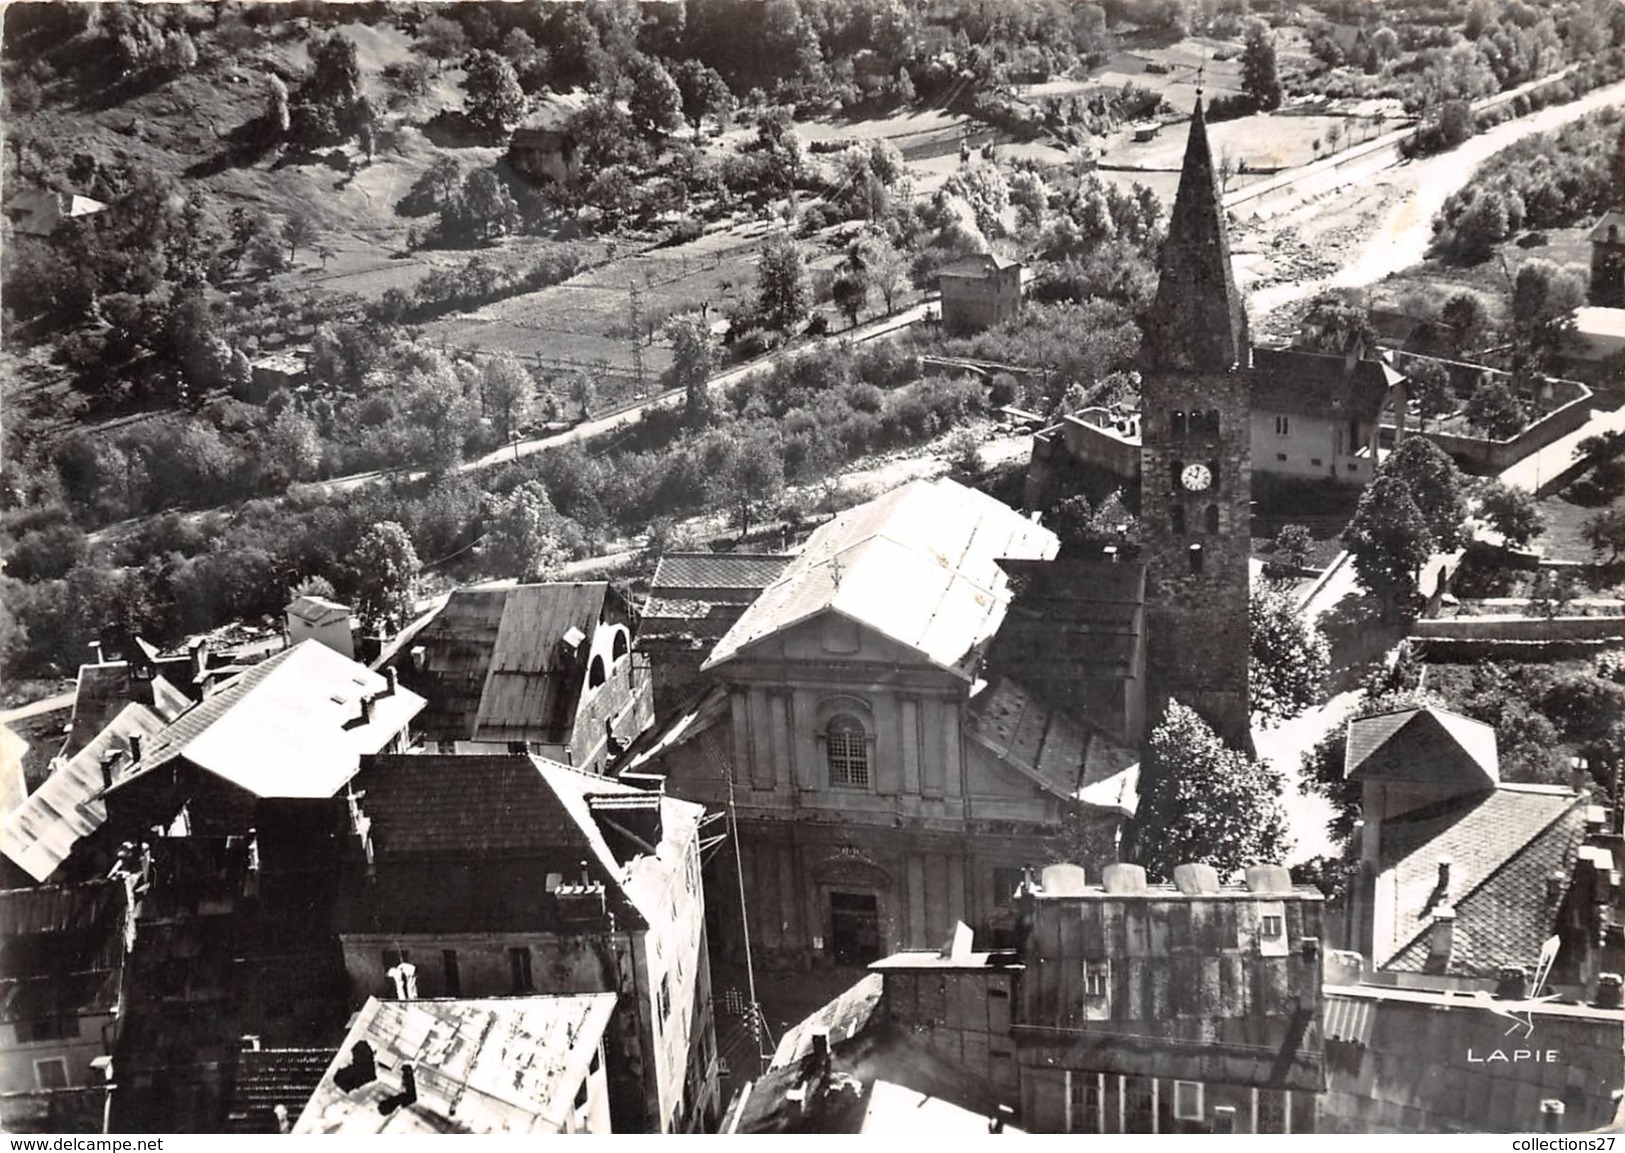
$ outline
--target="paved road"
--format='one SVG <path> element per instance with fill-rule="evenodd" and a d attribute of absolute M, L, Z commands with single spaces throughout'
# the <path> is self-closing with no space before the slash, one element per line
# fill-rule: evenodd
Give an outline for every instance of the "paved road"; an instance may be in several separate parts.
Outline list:
<path fill-rule="evenodd" d="M 71 691 L 0 712 L 0 723 L 9 723 L 26 719 L 39 715 L 71 707 L 75 699 L 75 693 Z"/>
<path fill-rule="evenodd" d="M 1578 445 L 1586 438 L 1612 431 L 1625 431 L 1625 408 L 1611 411 L 1593 410 L 1590 420 L 1578 429 L 1548 446 L 1516 462 L 1500 473 L 1502 483 L 1539 495 L 1543 485 L 1549 488 L 1575 462 Z"/>

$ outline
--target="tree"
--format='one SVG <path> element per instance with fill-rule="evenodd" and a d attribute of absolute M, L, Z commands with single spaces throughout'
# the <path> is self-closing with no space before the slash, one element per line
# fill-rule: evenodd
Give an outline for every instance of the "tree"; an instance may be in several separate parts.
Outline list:
<path fill-rule="evenodd" d="M 893 312 L 896 293 L 907 285 L 908 269 L 907 259 L 885 233 L 875 229 L 867 229 L 854 244 L 849 255 L 851 263 L 862 268 L 870 285 L 880 293 L 887 313 Z"/>
<path fill-rule="evenodd" d="M 1279 772 L 1266 763 L 1226 746 L 1194 711 L 1173 700 L 1149 739 L 1142 768 L 1139 808 L 1130 830 L 1134 858 L 1155 880 L 1169 880 L 1177 864 L 1208 863 L 1225 879 L 1254 862 L 1279 862 L 1291 847 L 1280 797 L 1285 783 Z"/>
<path fill-rule="evenodd" d="M 1384 462 L 1381 472 L 1405 483 L 1415 504 L 1422 514 L 1437 549 L 1451 551 L 1463 542 L 1468 512 L 1466 494 L 1467 481 L 1451 458 L 1426 437 L 1414 436 L 1405 439 Z"/>
<path fill-rule="evenodd" d="M 490 167 L 472 172 L 464 183 L 461 201 L 470 223 L 480 239 L 489 239 L 493 234 L 500 236 L 516 230 L 518 226 L 518 210 L 516 201 L 506 185 Z"/>
<path fill-rule="evenodd" d="M 352 569 L 357 615 L 364 625 L 377 629 L 388 629 L 405 623 L 412 613 L 416 583 L 421 566 L 412 542 L 404 527 L 397 522 L 386 521 L 375 524 L 360 538 L 353 552 Z"/>
<path fill-rule="evenodd" d="M 330 118 L 336 132 L 343 135 L 354 131 L 357 126 L 357 108 L 364 99 L 358 54 L 356 44 L 343 34 L 336 32 L 313 43 L 310 50 L 311 70 L 299 92 L 299 103 L 320 111 L 324 118 Z"/>
<path fill-rule="evenodd" d="M 515 578 L 522 582 L 554 580 L 568 556 L 561 529 L 565 520 L 556 511 L 542 481 L 532 480 L 521 484 L 505 497 L 494 497 L 485 519 L 485 531 L 480 544 L 480 557 L 492 572 Z"/>
<path fill-rule="evenodd" d="M 1581 534 L 1600 561 L 1606 556 L 1607 564 L 1618 564 L 1625 555 L 1625 506 L 1616 506 L 1601 511 L 1588 518 L 1582 527 Z"/>
<path fill-rule="evenodd" d="M 1531 368 L 1539 368 L 1560 352 L 1573 333 L 1575 310 L 1586 303 L 1586 285 L 1580 276 L 1547 260 L 1537 258 L 1524 263 L 1516 272 L 1511 297 L 1511 312 L 1514 344 Z"/>
<path fill-rule="evenodd" d="M 1275 554 L 1283 564 L 1295 570 L 1301 570 L 1308 566 L 1313 540 L 1310 530 L 1302 524 L 1286 524 L 1278 532 L 1275 538 Z"/>
<path fill-rule="evenodd" d="M 1242 67 L 1242 91 L 1254 101 L 1261 111 L 1272 111 L 1280 107 L 1283 97 L 1283 90 L 1278 76 L 1274 43 L 1267 24 L 1260 20 L 1251 20 L 1245 31 L 1241 63 Z"/>
<path fill-rule="evenodd" d="M 581 421 L 587 420 L 595 399 L 596 389 L 595 383 L 590 375 L 578 370 L 570 377 L 568 391 L 569 398 L 579 406 Z"/>
<path fill-rule="evenodd" d="M 722 500 L 733 509 L 734 523 L 743 539 L 747 535 L 760 507 L 777 499 L 784 487 L 783 462 L 777 445 L 764 430 L 756 430 L 754 434 L 742 436 L 725 474 L 720 479 Z"/>
<path fill-rule="evenodd" d="M 244 257 L 251 268 L 262 273 L 274 273 L 283 271 L 287 267 L 288 261 L 284 254 L 287 243 L 284 236 L 284 225 L 282 220 L 264 211 L 254 216 Z"/>
<path fill-rule="evenodd" d="M 709 386 L 709 380 L 715 369 L 717 354 L 716 345 L 709 328 L 702 318 L 692 315 L 672 317 L 666 324 L 665 332 L 672 345 L 673 361 L 666 374 L 666 387 L 685 389 L 685 423 L 690 429 L 702 430 L 712 424 L 715 413 L 715 401 Z"/>
<path fill-rule="evenodd" d="M 316 237 L 315 223 L 309 215 L 301 211 L 296 211 L 288 219 L 283 232 L 283 237 L 288 246 L 289 254 L 288 260 L 290 265 L 294 262 L 298 248 L 309 246 Z"/>
<path fill-rule="evenodd" d="M 468 51 L 468 39 L 460 24 L 441 16 L 431 14 L 418 25 L 416 37 L 418 45 L 425 54 L 436 61 L 436 71 L 442 71 L 447 61 L 459 59 Z"/>
<path fill-rule="evenodd" d="M 995 237 L 1004 233 L 1002 217 L 1009 204 L 1009 189 L 1002 172 L 995 164 L 979 163 L 958 169 L 942 187 L 950 195 L 961 197 L 970 207 L 978 228 L 984 236 Z"/>
<path fill-rule="evenodd" d="M 1329 293 L 1313 299 L 1300 324 L 1300 337 L 1298 342 L 1302 347 L 1341 355 L 1360 348 L 1362 355 L 1376 354 L 1377 336 L 1366 309 Z"/>
<path fill-rule="evenodd" d="M 503 352 L 487 360 L 482 368 L 481 385 L 482 406 L 486 415 L 495 421 L 500 435 L 504 441 L 512 439 L 515 429 L 527 419 L 534 401 L 535 385 L 531 375 L 512 353 Z"/>
<path fill-rule="evenodd" d="M 1463 413 L 1470 424 L 1495 439 L 1506 439 L 1517 435 L 1525 425 L 1526 417 L 1525 406 L 1502 376 L 1486 376 L 1474 390 L 1463 409 Z"/>
<path fill-rule="evenodd" d="M 1250 601 L 1250 637 L 1249 682 L 1253 711 L 1267 721 L 1284 721 L 1319 702 L 1324 682 L 1330 671 L 1330 649 L 1328 641 L 1316 624 L 1302 613 L 1289 589 L 1266 581 L 1252 586 Z"/>
<path fill-rule="evenodd" d="M 1019 227 L 1036 233 L 1042 230 L 1046 213 L 1048 209 L 1049 190 L 1039 173 L 1025 170 L 1015 174 L 1009 182 L 1009 200 L 1017 209 Z"/>
<path fill-rule="evenodd" d="M 1380 473 L 1362 495 L 1355 514 L 1343 536 L 1363 586 L 1381 599 L 1388 609 L 1408 614 L 1417 592 L 1421 569 L 1434 551 L 1434 541 L 1424 517 L 1403 479 Z"/>
<path fill-rule="evenodd" d="M 650 57 L 639 55 L 630 66 L 631 90 L 627 107 L 635 125 L 647 137 L 657 140 L 675 130 L 682 122 L 683 101 L 676 82 L 660 62 Z"/>
<path fill-rule="evenodd" d="M 694 58 L 687 58 L 678 63 L 672 74 L 679 92 L 683 116 L 693 128 L 696 139 L 700 136 L 704 117 L 709 116 L 723 124 L 732 115 L 736 103 L 732 93 L 720 74 L 714 69 Z"/>
<path fill-rule="evenodd" d="M 833 281 L 832 289 L 833 299 L 838 309 L 847 316 L 851 327 L 855 327 L 859 316 L 868 302 L 869 286 L 861 270 L 850 270 Z"/>
<path fill-rule="evenodd" d="M 527 108 L 527 99 L 512 65 L 502 56 L 487 49 L 470 54 L 466 67 L 464 87 L 465 95 L 465 113 L 470 122 L 493 138 L 502 138 L 524 118 Z"/>
<path fill-rule="evenodd" d="M 1483 481 L 1477 493 L 1480 511 L 1484 518 L 1512 546 L 1523 546 L 1544 532 L 1543 515 L 1539 505 L 1532 493 L 1508 485 L 1496 478 Z"/>
<path fill-rule="evenodd" d="M 1465 355 L 1481 347 L 1490 334 L 1492 323 L 1487 310 L 1481 300 L 1475 294 L 1463 292 L 1452 296 L 1441 309 L 1440 320 L 1450 328 L 1450 346 L 1459 355 Z"/>
<path fill-rule="evenodd" d="M 1414 360 L 1408 367 L 1408 390 L 1411 398 L 1417 402 L 1424 430 L 1428 418 L 1436 418 L 1454 410 L 1455 400 L 1448 371 L 1440 361 L 1430 360 Z"/>
<path fill-rule="evenodd" d="M 800 246 L 789 236 L 781 232 L 774 235 L 763 247 L 758 266 L 757 294 L 759 314 L 764 326 L 787 333 L 810 313 L 812 296 Z"/>

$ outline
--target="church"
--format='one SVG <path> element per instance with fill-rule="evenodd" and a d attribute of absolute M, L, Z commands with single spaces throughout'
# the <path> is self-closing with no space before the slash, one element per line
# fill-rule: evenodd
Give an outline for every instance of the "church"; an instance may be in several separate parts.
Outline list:
<path fill-rule="evenodd" d="M 1122 834 L 1138 803 L 1139 748 L 1170 698 L 1192 706 L 1232 745 L 1248 742 L 1249 383 L 1247 321 L 1233 278 L 1213 161 L 1198 105 L 1161 265 L 1161 282 L 1143 348 L 1142 546 L 1099 545 L 1063 555 L 1057 537 L 1032 518 L 950 480 L 918 481 L 843 513 L 821 527 L 721 636 L 700 668 L 710 689 L 639 739 L 619 765 L 623 777 L 661 780 L 669 793 L 730 814 L 733 849 L 713 854 L 705 872 L 710 938 L 723 956 L 740 955 L 747 933 L 758 965 L 787 968 L 863 965 L 899 949 L 935 947 L 964 921 L 990 949 L 1014 941 L 1013 897 L 1024 872 L 1063 860 L 1096 869 L 1117 859 Z"/>

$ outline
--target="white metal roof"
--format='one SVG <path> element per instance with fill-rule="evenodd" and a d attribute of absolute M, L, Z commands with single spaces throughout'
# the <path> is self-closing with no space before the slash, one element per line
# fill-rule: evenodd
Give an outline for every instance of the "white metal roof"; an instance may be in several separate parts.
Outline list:
<path fill-rule="evenodd" d="M 1010 598 L 1007 573 L 996 563 L 1000 558 L 1050 559 L 1060 548 L 1055 535 L 997 500 L 947 479 L 911 483 L 840 515 L 816 531 L 779 579 L 765 589 L 717 645 L 704 667 L 711 669 L 771 635 L 825 612 L 834 612 L 909 647 L 933 663 L 967 678 L 977 648 L 998 630 Z"/>

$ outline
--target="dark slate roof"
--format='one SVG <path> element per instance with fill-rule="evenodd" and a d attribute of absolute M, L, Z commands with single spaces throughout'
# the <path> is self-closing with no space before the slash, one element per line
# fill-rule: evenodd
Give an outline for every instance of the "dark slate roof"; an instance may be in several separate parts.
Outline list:
<path fill-rule="evenodd" d="M 1192 115 L 1182 171 L 1160 260 L 1159 281 L 1142 348 L 1147 364 L 1164 369 L 1219 373 L 1245 363 L 1249 341 L 1245 303 L 1235 283 L 1221 198 L 1200 98 Z"/>
<path fill-rule="evenodd" d="M 1344 356 L 1298 349 L 1254 347 L 1251 401 L 1255 410 L 1374 422 L 1387 400 L 1390 387 L 1404 377 L 1382 361 L 1361 359 L 1350 364 Z"/>
<path fill-rule="evenodd" d="M 128 662 L 118 661 L 93 665 L 83 665 L 79 668 L 70 732 L 61 753 L 64 757 L 72 757 L 103 731 L 125 706 L 138 698 L 132 695 L 131 670 Z"/>
<path fill-rule="evenodd" d="M 1495 732 L 1490 726 L 1444 710 L 1424 707 L 1355 720 L 1349 724 L 1345 748 L 1345 777 L 1362 779 L 1375 778 L 1457 786 L 1466 793 L 1491 789 L 1499 781 L 1498 758 Z"/>
<path fill-rule="evenodd" d="M 1502 964 L 1534 965 L 1543 942 L 1552 934 L 1556 907 L 1548 902 L 1546 883 L 1554 872 L 1570 875 L 1585 835 L 1585 813 L 1590 797 L 1553 786 L 1503 785 L 1490 792 L 1456 797 L 1383 821 L 1380 834 L 1379 883 L 1389 892 L 1393 911 L 1393 946 L 1374 959 L 1378 967 L 1421 972 L 1427 959 L 1427 937 L 1433 912 L 1441 903 L 1438 861 L 1447 855 L 1451 861 L 1451 904 L 1456 914 L 1450 973 L 1491 977 Z"/>
<path fill-rule="evenodd" d="M 62 1014 L 92 1014 L 105 1012 L 117 1002 L 124 907 L 122 886 L 108 881 L 74 886 L 50 886 L 0 891 L 0 1022 L 10 1023 Z"/>
<path fill-rule="evenodd" d="M 358 808 L 368 821 L 376 859 L 375 878 L 347 887 L 339 918 L 346 931 L 493 931 L 510 928 L 549 929 L 575 916 L 593 918 L 612 912 L 621 928 L 641 928 L 666 908 L 650 901 L 647 870 L 681 868 L 682 862 L 636 855 L 618 835 L 613 846 L 592 807 L 600 795 L 635 800 L 652 797 L 643 790 L 530 756 L 404 755 L 372 758 L 354 780 Z M 664 796 L 657 798 L 662 826 L 697 825 L 702 807 Z M 558 891 L 560 886 L 601 886 L 602 898 Z"/>
<path fill-rule="evenodd" d="M 238 1059 L 234 1084 L 226 1105 L 225 1132 L 271 1134 L 281 1133 L 275 1110 L 278 1104 L 286 1108 L 289 1126 L 296 1121 L 336 1055 L 336 1049 L 320 1048 L 256 1049 L 244 1051 Z"/>
<path fill-rule="evenodd" d="M 939 276 L 976 279 L 984 277 L 993 272 L 1021 267 L 1022 262 L 992 253 L 975 253 L 963 257 L 939 269 Z"/>
<path fill-rule="evenodd" d="M 617 769 L 620 773 L 659 771 L 659 758 L 670 751 L 707 732 L 730 715 L 730 695 L 723 684 L 713 684 L 673 711 L 666 721 L 650 728 L 640 735 L 627 750 Z"/>
<path fill-rule="evenodd" d="M 586 679 L 591 643 L 610 593 L 607 582 L 534 584 L 494 590 L 468 589 L 455 591 L 437 616 L 418 633 L 414 643 L 425 650 L 421 669 L 402 662 L 402 678 L 430 702 L 415 727 L 426 740 L 535 741 L 562 743 L 569 739 Z M 558 643 L 573 627 L 585 638 L 571 658 Z"/>
<path fill-rule="evenodd" d="M 742 598 L 747 602 L 778 578 L 792 559 L 788 554 L 700 553 L 669 553 L 661 556 L 650 585 L 650 598 L 661 598 L 718 600 Z"/>
<path fill-rule="evenodd" d="M 1625 242 L 1625 212 L 1611 211 L 1600 218 L 1592 230 L 1588 233 L 1587 240 L 1592 243 L 1607 243 L 1609 226 L 1618 227 L 1621 242 Z"/>
<path fill-rule="evenodd" d="M 1008 678 L 997 678 L 971 698 L 964 719 L 965 734 L 1046 791 L 1062 798 L 1080 800 L 1092 808 L 1110 809 L 1131 817 L 1136 810 L 1139 757 L 1134 750 L 1118 745 L 1097 727 L 1079 720 L 1063 710 L 1046 705 L 1023 686 Z"/>
<path fill-rule="evenodd" d="M 1010 575 L 1015 595 L 988 653 L 987 667 L 1010 673 L 1041 692 L 1053 681 L 1059 686 L 1074 686 L 1089 677 L 1125 677 L 1132 674 L 1143 657 L 1144 562 L 1134 560 L 1111 561 L 1095 558 L 1062 557 L 1051 561 L 1000 560 L 1000 564 Z"/>

